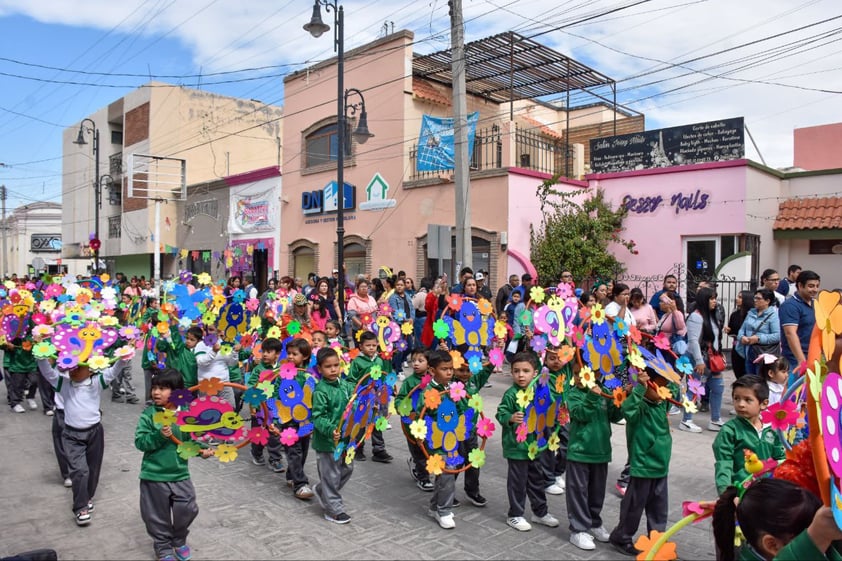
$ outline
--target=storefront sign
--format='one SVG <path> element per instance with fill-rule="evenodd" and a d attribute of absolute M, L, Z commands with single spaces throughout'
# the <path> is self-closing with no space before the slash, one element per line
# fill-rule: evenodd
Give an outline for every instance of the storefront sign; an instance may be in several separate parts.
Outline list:
<path fill-rule="evenodd" d="M 30 250 L 32 252 L 60 252 L 62 248 L 62 243 L 61 234 L 32 234 Z"/>
<path fill-rule="evenodd" d="M 596 139 L 590 140 L 591 169 L 592 173 L 608 173 L 740 159 L 744 157 L 745 149 L 743 117 L 701 123 Z"/>
<path fill-rule="evenodd" d="M 218 200 L 216 199 L 187 203 L 185 206 L 185 222 L 189 222 L 199 215 L 205 215 L 214 219 L 214 220 L 218 220 L 219 216 L 218 209 Z"/>
<path fill-rule="evenodd" d="M 666 198 L 661 195 L 644 196 L 636 197 L 629 195 L 623 196 L 622 204 L 630 213 L 639 214 L 650 214 L 655 212 L 660 208 L 667 205 L 673 208 L 676 215 L 682 212 L 699 211 L 706 209 L 710 204 L 710 194 L 701 191 L 697 189 L 694 193 L 676 193 Z"/>
<path fill-rule="evenodd" d="M 337 185 L 336 181 L 331 181 L 322 190 L 306 192 L 302 193 L 302 211 L 304 215 L 323 214 L 321 213 L 336 212 L 338 209 L 338 204 Z M 355 208 L 356 196 L 356 187 L 350 184 L 344 182 L 343 211 L 352 210 Z"/>
<path fill-rule="evenodd" d="M 387 198 L 389 187 L 384 178 L 378 173 L 376 173 L 368 184 L 365 190 L 366 192 L 367 200 L 359 205 L 359 210 L 379 210 L 396 207 L 396 200 Z"/>

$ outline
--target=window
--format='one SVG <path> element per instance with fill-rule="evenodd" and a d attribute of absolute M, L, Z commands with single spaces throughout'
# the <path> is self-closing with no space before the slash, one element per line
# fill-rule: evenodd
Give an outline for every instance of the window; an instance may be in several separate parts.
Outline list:
<path fill-rule="evenodd" d="M 116 216 L 112 216 L 108 218 L 108 239 L 117 239 L 121 238 L 121 214 Z"/>
<path fill-rule="evenodd" d="M 110 132 L 111 136 L 111 143 L 113 144 L 122 145 L 123 141 L 123 130 L 114 130 Z"/>
<path fill-rule="evenodd" d="M 455 268 L 456 242 L 455 236 L 451 236 L 451 254 L 455 259 L 443 259 L 441 262 L 441 270 L 439 270 L 439 259 L 427 258 L 427 263 L 426 274 L 432 276 L 437 276 L 443 273 L 447 273 L 450 279 L 450 285 L 455 284 L 458 272 Z M 472 236 L 471 240 L 472 246 L 472 268 L 474 271 L 483 270 L 490 270 L 490 259 L 491 245 L 489 241 L 477 236 Z M 426 254 L 426 243 L 425 245 L 425 256 Z"/>
<path fill-rule="evenodd" d="M 293 251 L 293 265 L 294 277 L 299 277 L 303 279 L 306 279 L 309 273 L 316 270 L 315 265 L 315 253 L 313 249 L 309 247 L 299 247 Z"/>
<path fill-rule="evenodd" d="M 354 280 L 357 275 L 366 273 L 366 249 L 362 244 L 356 243 L 351 243 L 345 245 L 343 258 L 348 277 Z"/>
<path fill-rule="evenodd" d="M 111 183 L 108 187 L 108 196 L 109 204 L 113 206 L 120 206 L 122 203 L 122 185 L 115 183 Z"/>
<path fill-rule="evenodd" d="M 306 167 L 312 167 L 328 163 L 336 160 L 338 156 L 338 125 L 334 123 L 320 128 L 308 135 L 305 140 L 306 150 Z M 346 140 L 345 147 L 345 155 L 350 157 L 350 142 Z M 350 140 L 350 135 L 345 135 L 346 139 Z"/>
<path fill-rule="evenodd" d="M 809 254 L 814 255 L 821 255 L 842 254 L 842 239 L 828 239 L 826 240 L 809 240 Z M 835 247 L 837 251 L 833 251 Z"/>

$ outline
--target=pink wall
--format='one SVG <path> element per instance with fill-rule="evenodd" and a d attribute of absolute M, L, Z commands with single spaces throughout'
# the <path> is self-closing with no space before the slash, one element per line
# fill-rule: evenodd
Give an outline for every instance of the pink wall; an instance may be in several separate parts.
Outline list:
<path fill-rule="evenodd" d="M 809 170 L 818 170 L 842 168 L 842 154 L 838 148 L 842 143 L 842 123 L 824 125 L 794 129 L 794 166 Z"/>

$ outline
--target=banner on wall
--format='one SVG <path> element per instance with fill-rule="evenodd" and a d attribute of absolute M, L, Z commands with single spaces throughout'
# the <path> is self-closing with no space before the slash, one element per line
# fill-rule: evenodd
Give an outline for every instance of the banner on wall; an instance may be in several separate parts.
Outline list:
<path fill-rule="evenodd" d="M 416 164 L 417 171 L 432 171 L 455 169 L 454 142 L 454 118 L 446 118 L 434 117 L 427 115 L 423 115 L 417 151 Z M 472 154 L 479 113 L 475 112 L 468 115 L 467 119 L 468 131 L 468 155 Z"/>
<path fill-rule="evenodd" d="M 279 192 L 276 188 L 277 180 L 270 180 L 253 183 L 230 189 L 230 208 L 228 224 L 228 231 L 232 234 L 248 234 L 262 232 L 269 232 L 279 228 Z"/>

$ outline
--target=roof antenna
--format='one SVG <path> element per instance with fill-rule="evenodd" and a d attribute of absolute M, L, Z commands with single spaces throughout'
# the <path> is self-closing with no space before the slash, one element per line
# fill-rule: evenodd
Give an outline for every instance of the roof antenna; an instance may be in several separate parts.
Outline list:
<path fill-rule="evenodd" d="M 768 167 L 768 166 L 754 139 L 746 123 L 744 125 L 745 130 L 748 135 L 751 142 L 758 154 L 764 166 Z"/>

